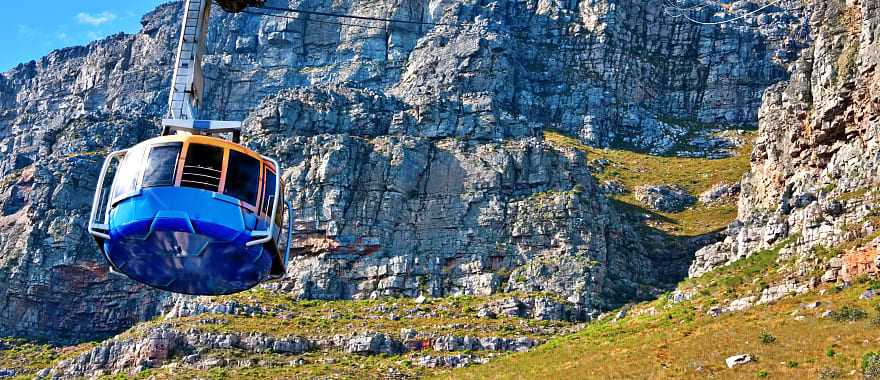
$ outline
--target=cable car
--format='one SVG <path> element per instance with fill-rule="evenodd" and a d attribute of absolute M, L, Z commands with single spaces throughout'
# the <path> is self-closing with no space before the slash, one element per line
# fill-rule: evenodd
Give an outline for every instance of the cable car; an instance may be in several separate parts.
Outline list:
<path fill-rule="evenodd" d="M 280 244 L 284 205 L 289 210 L 291 205 L 283 200 L 284 185 L 279 176 L 280 166 L 275 160 L 258 154 L 236 143 L 211 136 L 183 135 L 162 136 L 145 141 L 127 150 L 111 153 L 103 165 L 95 195 L 89 229 L 114 270 L 135 280 L 157 288 L 183 294 L 210 295 L 236 293 L 284 274 L 289 254 L 289 244 Z M 286 242 L 290 241 L 291 228 L 288 221 Z"/>
<path fill-rule="evenodd" d="M 290 204 L 284 200 L 284 187 L 278 162 L 240 145 L 241 122 L 196 119 L 204 84 L 201 65 L 212 0 L 186 0 L 177 55 L 171 84 L 168 119 L 162 119 L 162 135 L 140 143 L 129 149 L 111 153 L 104 161 L 94 196 L 88 229 L 110 264 L 111 271 L 156 288 L 178 293 L 197 295 L 216 295 L 240 292 L 265 281 L 282 277 L 285 273 L 290 251 L 291 222 L 288 216 L 287 239 L 281 242 L 285 207 L 290 215 Z M 216 0 L 225 10 L 233 12 L 262 4 L 263 0 Z M 231 141 L 218 137 L 232 133 Z"/>

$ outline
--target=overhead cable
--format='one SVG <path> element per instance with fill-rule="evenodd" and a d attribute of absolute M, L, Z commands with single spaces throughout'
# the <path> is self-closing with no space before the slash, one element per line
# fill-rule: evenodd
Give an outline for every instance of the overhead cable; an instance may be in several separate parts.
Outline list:
<path fill-rule="evenodd" d="M 339 13 L 306 10 L 271 6 L 260 6 L 254 8 L 276 11 L 294 13 L 313 15 L 340 18 L 356 19 L 363 20 L 398 23 L 434 26 L 464 26 L 460 24 L 455 24 L 439 23 L 411 20 L 402 20 L 376 17 L 355 15 L 351 15 Z"/>
<path fill-rule="evenodd" d="M 686 19 L 691 22 L 701 25 L 718 25 L 725 24 L 740 20 L 758 13 L 763 10 L 779 3 L 784 0 L 775 0 L 753 11 L 748 12 L 739 16 L 729 19 L 712 22 L 708 22 L 696 20 L 685 12 L 682 12 L 678 15 L 672 17 L 682 17 Z"/>
<path fill-rule="evenodd" d="M 311 18 L 307 19 L 280 14 L 259 12 L 256 12 L 248 10 L 245 10 L 240 13 L 245 13 L 253 15 L 264 16 L 268 16 L 281 18 L 286 19 L 303 21 L 319 23 L 324 24 L 344 26 L 357 27 L 365 28 L 370 29 L 385 30 L 387 28 L 383 26 L 376 26 L 355 24 L 332 21 L 329 21 Z"/>

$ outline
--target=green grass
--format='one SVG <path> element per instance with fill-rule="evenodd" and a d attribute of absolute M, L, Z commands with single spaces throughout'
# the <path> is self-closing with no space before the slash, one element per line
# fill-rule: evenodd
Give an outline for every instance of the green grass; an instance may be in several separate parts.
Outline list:
<path fill-rule="evenodd" d="M 687 279 L 680 284 L 679 288 L 698 292 L 703 296 L 700 301 L 704 307 L 710 306 L 719 300 L 745 297 L 750 295 L 759 296 L 768 285 L 783 281 L 790 271 L 790 261 L 780 262 L 778 260 L 780 249 L 800 238 L 797 234 L 777 243 L 773 247 L 756 252 L 747 257 L 709 272 L 698 278 Z"/>
<path fill-rule="evenodd" d="M 501 316 L 495 319 L 478 318 L 475 311 L 484 304 L 497 298 L 538 296 L 547 297 L 543 294 L 508 293 L 490 297 L 454 297 L 430 300 L 425 304 L 417 304 L 411 298 L 352 301 L 321 301 L 309 300 L 301 301 L 282 294 L 276 294 L 260 289 L 235 295 L 215 298 L 220 302 L 234 300 L 242 304 L 260 305 L 273 311 L 267 315 L 249 316 L 206 314 L 190 317 L 158 321 L 156 323 L 167 323 L 182 329 L 195 326 L 202 330 L 220 333 L 235 332 L 259 332 L 276 336 L 287 336 L 322 337 L 355 332 L 381 332 L 397 336 L 402 328 L 411 328 L 423 333 L 430 333 L 438 335 L 520 337 L 525 336 L 540 338 L 543 329 L 559 329 L 573 324 L 568 322 L 530 320 Z M 395 321 L 386 317 L 393 313 L 400 318 Z M 420 312 L 422 316 L 407 318 Z"/>
<path fill-rule="evenodd" d="M 229 364 L 224 368 L 213 368 L 205 370 L 183 367 L 150 369 L 139 373 L 134 377 L 140 379 L 264 379 L 322 378 L 345 379 L 381 378 L 388 375 L 390 369 L 409 378 L 421 377 L 438 370 L 411 365 L 416 359 L 416 355 L 391 356 L 384 355 L 364 356 L 335 351 L 329 352 L 312 352 L 299 355 L 286 355 L 266 353 L 253 354 L 235 350 L 213 350 L 202 353 L 202 358 L 223 359 Z M 104 376 L 100 379 L 125 379 L 129 376 Z M 304 363 L 300 365 L 291 365 L 298 359 L 302 359 Z M 239 363 L 249 363 L 248 367 L 241 367 Z M 444 355 L 451 355 L 456 353 L 444 353 Z"/>
<path fill-rule="evenodd" d="M 850 201 L 858 199 L 864 199 L 870 192 L 873 196 L 874 191 L 873 189 L 865 188 L 861 188 L 842 193 L 835 198 L 835 199 L 846 202 L 846 201 Z"/>
<path fill-rule="evenodd" d="M 516 292 L 487 296 L 466 296 L 431 299 L 420 305 L 411 299 L 393 299 L 342 301 L 298 300 L 288 295 L 259 288 L 234 295 L 202 298 L 204 302 L 223 303 L 233 301 L 241 305 L 260 305 L 270 313 L 256 316 L 207 314 L 184 318 L 158 319 L 140 324 L 119 335 L 117 339 L 138 339 L 160 324 L 183 331 L 192 329 L 217 333 L 259 333 L 277 337 L 300 336 L 315 340 L 326 339 L 336 335 L 381 332 L 398 338 L 403 328 L 414 329 L 421 334 L 437 336 L 446 335 L 478 337 L 528 337 L 542 341 L 575 331 L 576 323 L 561 321 L 543 321 L 499 316 L 495 319 L 477 318 L 477 310 L 487 303 L 493 303 L 514 296 L 521 299 L 537 297 L 562 300 L 557 294 Z M 298 355 L 267 353 L 252 353 L 235 349 L 219 349 L 200 353 L 203 358 L 221 358 L 230 363 L 227 367 L 201 370 L 177 364 L 180 354 L 164 364 L 172 365 L 140 372 L 135 378 L 169 379 L 222 378 L 245 379 L 329 378 L 352 379 L 384 377 L 391 371 L 410 377 L 420 377 L 438 373 L 443 369 L 422 367 L 413 364 L 423 355 L 448 356 L 457 354 L 453 352 L 416 351 L 399 356 L 376 355 L 364 356 L 349 354 L 333 349 L 322 349 Z M 93 347 L 91 343 L 69 348 L 58 348 L 22 342 L 13 350 L 0 351 L 0 368 L 24 369 L 23 378 L 30 378 L 41 369 L 54 366 L 61 360 L 72 357 Z M 476 352 L 467 354 L 483 357 L 498 354 L 491 352 Z M 128 378 L 127 375 L 102 377 L 107 379 Z M 297 358 L 306 361 L 301 365 L 291 365 Z M 247 368 L 238 368 L 241 362 L 251 363 Z M 391 313 L 399 316 L 398 321 L 388 318 Z"/>
<path fill-rule="evenodd" d="M 38 371 L 50 366 L 55 362 L 72 357 L 93 347 L 94 343 L 86 343 L 75 346 L 65 347 L 57 347 L 46 344 L 35 343 L 20 339 L 6 338 L 0 338 L 0 342 L 9 349 L 4 350 L 0 350 L 0 368 L 14 369 L 17 372 L 16 379 L 31 379 Z"/>
<path fill-rule="evenodd" d="M 583 330 L 573 335 L 556 339 L 530 352 L 511 354 L 483 366 L 455 370 L 438 376 L 442 378 L 467 379 L 493 378 L 498 379 L 553 378 L 580 379 L 606 378 L 731 379 L 753 379 L 759 371 L 764 371 L 772 378 L 788 379 L 799 378 L 816 378 L 818 373 L 847 373 L 852 370 L 860 370 L 860 361 L 867 348 L 876 347 L 880 339 L 880 330 L 870 326 L 869 321 L 861 319 L 854 322 L 839 322 L 829 318 L 818 318 L 824 308 L 805 310 L 800 308 L 800 303 L 821 299 L 816 293 L 786 298 L 774 304 L 756 306 L 744 312 L 725 314 L 719 317 L 708 316 L 701 305 L 709 303 L 705 298 L 674 305 L 662 300 L 636 306 L 636 310 L 652 307 L 659 311 L 655 316 L 630 317 L 620 321 L 607 320 L 590 324 Z M 825 304 L 839 305 L 868 310 L 875 301 L 858 300 L 858 295 L 866 286 L 856 286 L 837 293 L 829 293 L 821 298 Z M 747 352 L 756 358 L 757 362 L 729 369 L 724 364 L 725 357 Z M 769 345 L 756 331 L 763 331 L 774 338 Z M 794 309 L 807 318 L 797 322 L 791 315 Z"/>
<path fill-rule="evenodd" d="M 544 139 L 555 147 L 576 149 L 587 153 L 588 159 L 604 159 L 610 162 L 604 171 L 595 175 L 599 181 L 618 180 L 631 192 L 638 186 L 656 184 L 668 184 L 679 185 L 695 196 L 721 182 L 736 183 L 749 169 L 749 156 L 752 144 L 746 144 L 732 157 L 721 159 L 687 158 L 659 156 L 618 149 L 598 149 L 584 145 L 575 138 L 553 131 L 544 131 Z M 647 211 L 641 203 L 635 200 L 632 193 L 612 196 L 616 201 L 632 206 L 631 211 L 656 214 L 658 216 L 651 226 L 677 236 L 695 236 L 718 230 L 735 220 L 737 212 L 735 201 L 709 206 L 698 204 L 678 213 L 668 213 Z"/>

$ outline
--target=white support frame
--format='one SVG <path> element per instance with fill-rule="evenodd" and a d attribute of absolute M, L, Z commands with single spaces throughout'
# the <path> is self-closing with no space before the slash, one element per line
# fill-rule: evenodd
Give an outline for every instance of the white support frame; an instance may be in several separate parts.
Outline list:
<path fill-rule="evenodd" d="M 273 200 L 272 212 L 268 218 L 268 229 L 261 231 L 254 231 L 252 236 L 259 236 L 259 238 L 245 243 L 248 247 L 256 245 L 263 244 L 275 239 L 274 229 L 275 227 L 274 219 L 277 214 L 281 197 L 277 195 L 281 190 L 281 168 L 277 161 L 269 157 L 262 156 L 263 159 L 271 162 L 274 166 L 276 171 L 275 186 L 276 195 Z"/>
<path fill-rule="evenodd" d="M 109 225 L 105 223 L 109 218 L 109 213 L 111 208 L 112 194 L 108 194 L 107 205 L 104 211 L 104 223 L 99 224 L 95 222 L 101 202 L 101 194 L 104 188 L 104 183 L 109 166 L 113 160 L 121 156 L 123 160 L 129 150 L 125 150 L 115 151 L 109 154 L 105 159 L 99 176 L 97 185 L 93 199 L 92 208 L 89 219 L 88 230 L 91 235 L 107 240 L 111 239 L 107 233 L 109 230 Z"/>
<path fill-rule="evenodd" d="M 184 120 L 193 120 L 195 114 L 194 110 L 200 106 L 204 87 L 203 75 L 201 65 L 211 5 L 211 0 L 186 0 L 182 20 L 182 26 L 172 80 L 172 85 L 169 97 L 169 115 L 171 119 Z"/>

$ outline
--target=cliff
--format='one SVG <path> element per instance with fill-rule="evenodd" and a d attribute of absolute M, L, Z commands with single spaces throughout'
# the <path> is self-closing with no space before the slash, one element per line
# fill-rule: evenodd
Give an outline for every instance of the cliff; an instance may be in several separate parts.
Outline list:
<path fill-rule="evenodd" d="M 717 132 L 755 125 L 763 91 L 805 63 L 797 53 L 811 42 L 806 10 L 793 0 L 739 25 L 699 26 L 641 1 L 446 1 L 385 3 L 377 1 L 304 2 L 291 5 L 316 10 L 443 23 L 437 26 L 351 21 L 359 26 L 329 24 L 324 19 L 214 14 L 205 67 L 208 91 L 203 117 L 245 120 L 247 145 L 281 160 L 296 214 L 298 252 L 285 281 L 269 286 L 271 290 L 301 298 L 334 299 L 410 296 L 485 295 L 508 291 L 548 292 L 560 295 L 580 308 L 583 319 L 631 301 L 654 297 L 685 276 L 694 251 L 714 236 L 681 238 L 645 225 L 643 214 L 620 210 L 593 178 L 596 165 L 582 150 L 554 146 L 544 141 L 544 131 L 558 131 L 591 146 L 620 148 L 657 155 L 724 157 L 732 143 Z M 179 21 L 180 3 L 168 3 L 145 16 L 139 34 L 113 36 L 86 46 L 64 49 L 0 75 L 0 189 L 3 216 L 0 235 L 0 331 L 8 335 L 72 342 L 107 337 L 169 309 L 174 300 L 129 281 L 108 276 L 106 264 L 84 229 L 90 197 L 103 154 L 153 136 L 164 109 Z M 747 1 L 733 4 L 736 13 L 751 9 Z M 774 143 L 763 137 L 756 152 Z"/>

